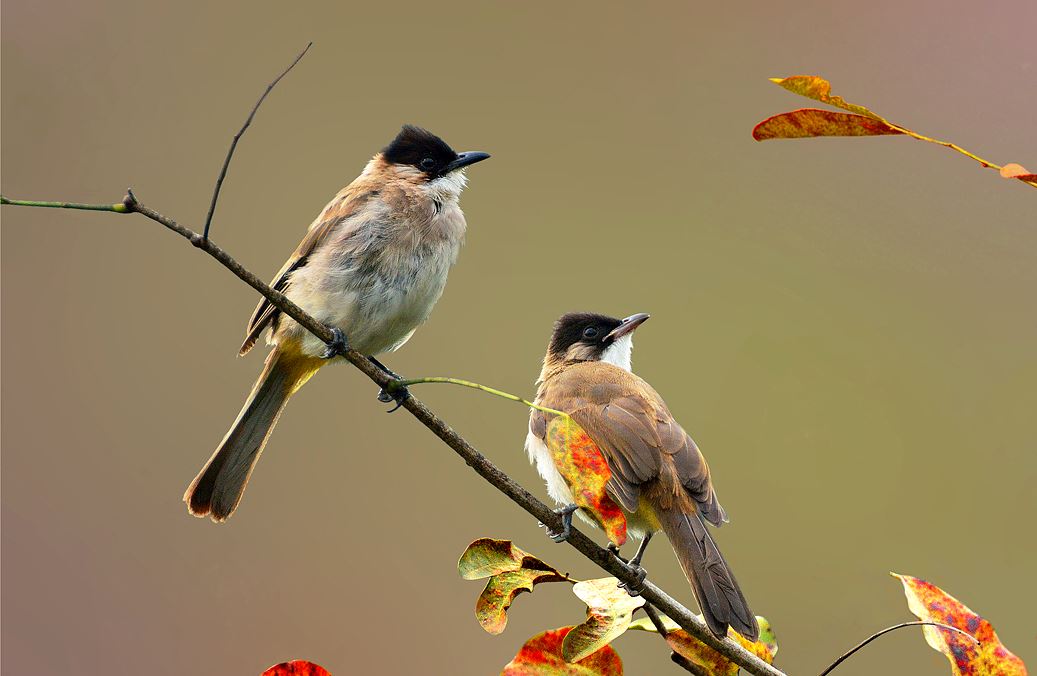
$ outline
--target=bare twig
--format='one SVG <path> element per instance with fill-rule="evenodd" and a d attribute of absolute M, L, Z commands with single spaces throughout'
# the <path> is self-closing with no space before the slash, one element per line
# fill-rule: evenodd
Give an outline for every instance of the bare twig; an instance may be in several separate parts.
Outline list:
<path fill-rule="evenodd" d="M 934 626 L 957 632 L 969 638 L 978 644 L 980 642 L 976 638 L 964 631 L 955 627 L 936 622 L 928 621 L 911 621 L 895 625 L 884 629 L 872 635 L 841 656 L 818 676 L 826 676 L 831 672 L 839 665 L 863 647 L 885 634 L 905 627 L 916 626 Z"/>
<path fill-rule="evenodd" d="M 291 71 L 312 46 L 312 40 L 295 58 L 284 71 L 271 82 L 253 107 L 240 130 L 235 134 L 219 174 L 216 181 L 213 194 L 203 229 L 203 238 L 208 239 L 211 223 L 225 176 L 239 140 L 251 123 L 260 106 L 270 92 L 287 73 Z"/>

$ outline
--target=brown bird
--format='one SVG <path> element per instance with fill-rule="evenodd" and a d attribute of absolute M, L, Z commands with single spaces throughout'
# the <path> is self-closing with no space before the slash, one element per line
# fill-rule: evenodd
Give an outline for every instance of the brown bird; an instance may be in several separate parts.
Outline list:
<path fill-rule="evenodd" d="M 431 312 L 441 294 L 464 239 L 466 221 L 457 201 L 466 183 L 464 168 L 490 156 L 481 152 L 456 152 L 441 139 L 425 130 L 407 124 L 386 148 L 374 156 L 355 180 L 337 194 L 314 220 L 304 238 L 271 285 L 320 321 L 336 329 L 339 342 L 371 357 L 374 364 L 394 375 L 373 356 L 402 347 Z M 183 498 L 192 514 L 223 521 L 234 512 L 263 447 L 289 398 L 337 352 L 263 299 L 251 317 L 240 355 L 247 354 L 268 329 L 271 349 L 263 371 L 235 421 L 213 455 L 188 488 Z M 382 393 L 381 401 L 392 401 Z"/>
<path fill-rule="evenodd" d="M 564 315 L 556 322 L 540 374 L 536 404 L 568 413 L 598 447 L 612 472 L 605 491 L 626 515 L 628 531 L 642 540 L 629 565 L 638 568 L 648 542 L 655 532 L 665 532 L 696 597 L 710 631 L 723 638 L 730 627 L 751 641 L 759 637 L 758 623 L 723 556 L 712 539 L 705 522 L 719 526 L 728 519 L 717 498 L 705 459 L 691 438 L 675 420 L 661 397 L 649 384 L 631 372 L 632 332 L 650 317 L 640 313 L 621 320 L 599 314 L 573 313 Z M 566 538 L 573 511 L 590 523 L 596 524 L 574 505 L 572 490 L 559 471 L 545 442 L 550 414 L 533 409 L 526 444 L 530 458 L 546 482 L 549 495 L 564 508 L 556 511 L 564 516 L 565 530 L 552 536 L 557 542 Z"/>

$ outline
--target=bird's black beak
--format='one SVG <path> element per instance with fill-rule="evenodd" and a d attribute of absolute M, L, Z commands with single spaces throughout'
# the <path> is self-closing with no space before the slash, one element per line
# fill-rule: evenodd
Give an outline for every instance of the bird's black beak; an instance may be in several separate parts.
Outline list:
<path fill-rule="evenodd" d="M 623 319 L 621 324 L 609 333 L 605 338 L 606 341 L 615 340 L 631 333 L 635 330 L 642 324 L 650 318 L 650 315 L 646 313 L 638 313 Z"/>
<path fill-rule="evenodd" d="M 466 151 L 458 154 L 456 158 L 445 166 L 442 172 L 444 174 L 454 171 L 484 160 L 490 157 L 488 153 L 476 151 Z"/>

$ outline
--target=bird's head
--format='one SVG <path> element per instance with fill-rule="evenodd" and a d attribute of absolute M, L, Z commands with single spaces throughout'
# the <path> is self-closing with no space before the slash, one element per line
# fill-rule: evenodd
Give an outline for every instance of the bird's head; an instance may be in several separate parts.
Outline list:
<path fill-rule="evenodd" d="M 604 361 L 629 371 L 631 367 L 632 333 L 651 316 L 642 312 L 622 319 L 594 313 L 567 313 L 556 321 L 545 359 L 545 372 L 549 366 L 571 361 Z"/>
<path fill-rule="evenodd" d="M 491 157 L 488 153 L 476 151 L 456 152 L 442 139 L 429 131 L 413 125 L 404 125 L 395 138 L 381 152 L 382 159 L 397 172 L 411 181 L 423 184 L 433 191 L 459 194 L 466 184 L 464 168 Z"/>

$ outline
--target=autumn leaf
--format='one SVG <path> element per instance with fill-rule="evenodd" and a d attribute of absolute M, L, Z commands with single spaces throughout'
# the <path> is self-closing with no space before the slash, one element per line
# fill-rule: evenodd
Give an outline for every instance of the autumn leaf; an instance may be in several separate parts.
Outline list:
<path fill-rule="evenodd" d="M 567 662 L 562 656 L 562 647 L 564 640 L 573 628 L 567 626 L 541 633 L 529 639 L 511 662 L 501 671 L 501 676 L 622 676 L 623 672 L 622 662 L 615 650 L 607 645 L 585 658 L 575 663 Z"/>
<path fill-rule="evenodd" d="M 611 471 L 603 455 L 589 435 L 568 415 L 552 417 L 547 427 L 546 444 L 552 453 L 556 466 L 572 492 L 574 502 L 596 521 L 612 542 L 619 546 L 626 542 L 626 519 L 621 509 L 607 494 L 605 488 L 611 476 Z"/>
<path fill-rule="evenodd" d="M 576 662 L 594 653 L 625 632 L 631 623 L 633 610 L 644 605 L 645 601 L 641 596 L 632 597 L 626 590 L 618 587 L 619 582 L 615 577 L 604 578 L 579 582 L 573 588 L 573 592 L 588 605 L 588 617 L 583 623 L 573 628 L 564 639 L 562 647 L 562 656 L 569 662 Z"/>
<path fill-rule="evenodd" d="M 511 541 L 482 538 L 471 543 L 462 555 L 458 563 L 458 571 L 462 578 L 468 580 L 490 578 L 476 603 L 476 616 L 481 625 L 488 633 L 497 634 L 503 632 L 507 624 L 507 612 L 517 595 L 523 592 L 532 592 L 536 583 L 568 581 L 568 577 L 534 556 L 514 546 Z"/>
<path fill-rule="evenodd" d="M 689 634 L 667 616 L 662 616 L 663 625 L 667 630 L 667 641 L 674 652 L 704 669 L 709 676 L 738 676 L 739 666 Z M 772 663 L 778 649 L 774 633 L 768 621 L 763 617 L 757 616 L 760 632 L 759 639 L 755 642 L 749 641 L 733 630 L 729 630 L 728 636 L 768 664 Z M 647 618 L 641 618 L 629 625 L 629 630 L 639 630 L 657 632 L 655 625 Z"/>
<path fill-rule="evenodd" d="M 1003 646 L 990 623 L 938 587 L 919 578 L 891 573 L 902 582 L 910 611 L 921 620 L 941 623 L 963 630 L 979 641 L 978 645 L 957 633 L 937 627 L 923 626 L 924 637 L 931 647 L 947 656 L 951 664 L 952 674 L 959 676 L 1025 676 L 1027 672 L 1022 660 Z"/>
<path fill-rule="evenodd" d="M 879 120 L 859 115 L 807 108 L 775 115 L 759 123 L 753 130 L 753 138 L 758 141 L 779 138 L 797 138 L 831 136 L 860 136 L 895 135 L 904 133 Z"/>
<path fill-rule="evenodd" d="M 830 82 L 818 76 L 800 75 L 783 78 L 770 78 L 772 82 L 793 93 L 848 111 L 844 113 L 813 108 L 801 109 L 774 115 L 757 124 L 753 130 L 753 138 L 758 141 L 783 138 L 787 139 L 834 136 L 859 136 L 904 135 L 951 149 L 972 159 L 984 167 L 999 170 L 1003 177 L 1016 179 L 1037 188 L 1037 176 L 1017 164 L 1009 164 L 1002 167 L 981 158 L 955 144 L 925 136 L 890 121 L 863 106 L 849 103 L 839 96 L 832 95 Z"/>
<path fill-rule="evenodd" d="M 263 672 L 260 676 L 332 676 L 329 672 L 322 667 L 306 660 L 294 660 L 275 665 Z"/>

